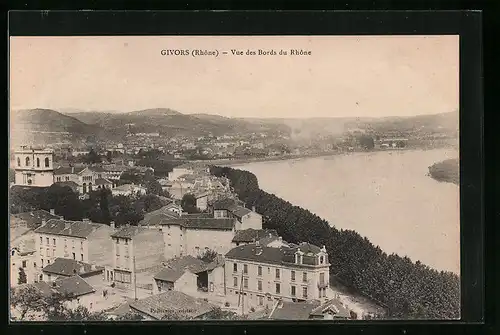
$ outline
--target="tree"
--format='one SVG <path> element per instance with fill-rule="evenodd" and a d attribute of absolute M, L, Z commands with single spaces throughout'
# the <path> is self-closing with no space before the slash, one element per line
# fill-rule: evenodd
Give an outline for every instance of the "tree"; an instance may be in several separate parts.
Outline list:
<path fill-rule="evenodd" d="M 108 197 L 112 196 L 110 191 L 104 188 L 100 190 L 100 200 L 99 204 L 101 213 L 101 218 L 102 216 L 103 223 L 109 223 L 111 218 L 109 208 L 109 204 Z"/>
<path fill-rule="evenodd" d="M 86 156 L 84 157 L 84 161 L 88 164 L 96 164 L 101 162 L 101 158 L 93 148 L 92 148 Z"/>
<path fill-rule="evenodd" d="M 112 161 L 113 155 L 111 151 L 107 151 L 106 156 L 107 161 L 111 163 Z"/>
<path fill-rule="evenodd" d="M 40 292 L 35 287 L 31 285 L 27 285 L 11 290 L 11 297 L 10 302 L 11 306 L 19 312 L 20 316 L 20 320 L 32 320 L 36 318 L 39 314 L 43 312 L 44 308 L 45 301 L 42 296 Z"/>
<path fill-rule="evenodd" d="M 162 187 L 158 181 L 154 179 L 150 179 L 152 180 L 148 180 L 146 183 L 147 194 L 157 195 L 161 195 L 163 194 L 163 190 Z"/>
<path fill-rule="evenodd" d="M 11 183 L 15 182 L 15 170 L 10 168 L 9 169 L 9 182 L 13 182 Z"/>
<path fill-rule="evenodd" d="M 196 206 L 196 200 L 195 196 L 189 193 L 184 195 L 181 201 L 181 206 L 183 210 L 184 211 L 188 213 L 198 213 L 199 211 L 197 207 Z"/>
<path fill-rule="evenodd" d="M 27 283 L 27 279 L 26 272 L 25 274 L 24 268 L 20 267 L 19 269 L 18 278 L 18 284 L 23 284 Z"/>
<path fill-rule="evenodd" d="M 199 255 L 198 258 L 199 259 L 207 263 L 211 263 L 211 262 L 215 261 L 218 255 L 216 251 L 209 249 L 206 250 L 202 253 L 204 254 Z"/>
<path fill-rule="evenodd" d="M 140 321 L 144 320 L 144 317 L 141 315 L 137 313 L 132 312 L 128 312 L 127 314 L 120 316 L 115 319 L 117 321 Z"/>
<path fill-rule="evenodd" d="M 359 140 L 359 145 L 365 149 L 369 150 L 373 149 L 375 145 L 374 140 L 371 136 L 365 135 L 363 135 L 359 137 L 358 142 Z"/>

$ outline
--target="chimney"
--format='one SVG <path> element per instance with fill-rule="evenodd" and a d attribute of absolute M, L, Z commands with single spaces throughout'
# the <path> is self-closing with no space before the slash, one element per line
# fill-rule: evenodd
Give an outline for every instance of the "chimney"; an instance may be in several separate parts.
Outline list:
<path fill-rule="evenodd" d="M 74 166 L 72 166 L 71 168 L 71 172 L 73 175 L 74 171 Z"/>
<path fill-rule="evenodd" d="M 43 218 L 41 221 L 41 226 L 45 226 L 46 222 L 45 218 L 44 220 Z"/>
<path fill-rule="evenodd" d="M 51 215 L 55 215 L 55 209 L 50 209 L 50 213 Z"/>
<path fill-rule="evenodd" d="M 252 212 L 256 212 L 256 210 L 255 206 L 252 206 Z"/>
<path fill-rule="evenodd" d="M 110 222 L 110 227 L 113 229 L 115 229 L 115 222 L 113 221 Z"/>
<path fill-rule="evenodd" d="M 282 242 L 282 238 L 280 235 L 278 238 L 279 243 L 280 242 Z"/>
<path fill-rule="evenodd" d="M 322 252 L 326 252 L 326 248 L 324 244 L 321 249 Z"/>

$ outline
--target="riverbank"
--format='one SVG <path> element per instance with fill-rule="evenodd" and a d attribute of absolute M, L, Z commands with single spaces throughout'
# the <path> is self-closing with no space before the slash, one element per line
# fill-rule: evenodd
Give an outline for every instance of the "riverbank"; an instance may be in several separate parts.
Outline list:
<path fill-rule="evenodd" d="M 252 158 L 228 159 L 206 160 L 190 161 L 193 163 L 210 165 L 229 166 L 233 166 L 251 163 L 281 161 L 301 159 L 311 158 L 328 157 L 342 155 L 361 153 L 391 152 L 422 150 L 432 150 L 436 148 L 424 147 L 420 148 L 410 147 L 405 148 L 380 149 L 366 150 L 340 151 L 321 152 L 308 154 L 293 154 L 277 156 L 271 156 Z"/>

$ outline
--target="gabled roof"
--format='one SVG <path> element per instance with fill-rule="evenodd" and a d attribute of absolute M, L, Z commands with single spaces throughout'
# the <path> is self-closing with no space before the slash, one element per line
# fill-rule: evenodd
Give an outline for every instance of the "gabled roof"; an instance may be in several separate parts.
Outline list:
<path fill-rule="evenodd" d="M 56 235 L 71 236 L 75 237 L 86 238 L 92 233 L 98 229 L 107 225 L 88 222 L 76 221 L 72 221 L 57 219 L 51 219 L 43 226 L 41 226 L 35 230 L 35 233 L 51 234 Z"/>
<path fill-rule="evenodd" d="M 73 297 L 77 297 L 91 293 L 95 292 L 94 288 L 78 275 L 75 276 L 58 279 L 53 282 L 54 285 L 51 287 L 58 292 L 64 294 L 69 295 Z"/>
<path fill-rule="evenodd" d="M 267 237 L 272 237 L 276 236 L 277 238 L 277 234 L 276 230 L 272 230 L 262 229 L 259 230 L 250 228 L 251 229 L 240 230 L 236 231 L 234 238 L 233 237 L 232 242 L 239 243 L 250 243 L 255 242 Z"/>
<path fill-rule="evenodd" d="M 60 167 L 54 170 L 54 175 L 77 174 L 78 174 L 84 170 L 85 170 L 86 167 Z"/>
<path fill-rule="evenodd" d="M 183 319 L 192 319 L 199 318 L 213 310 L 214 306 L 201 299 L 196 299 L 179 291 L 166 291 L 166 292 L 148 297 L 137 301 L 133 301 L 130 303 L 130 307 L 155 319 L 159 320 L 166 314 L 170 312 L 177 314 Z"/>
<path fill-rule="evenodd" d="M 84 277 L 88 275 L 93 274 L 101 273 L 104 269 L 103 267 L 97 267 L 90 264 L 78 261 L 72 259 L 60 258 L 56 258 L 54 262 L 49 264 L 43 268 L 42 272 L 66 276 L 70 276 L 79 275 Z"/>
<path fill-rule="evenodd" d="M 311 315 L 324 315 L 325 313 L 332 314 L 333 314 L 334 318 L 347 318 L 347 319 L 351 317 L 350 312 L 347 308 L 345 308 L 339 300 L 335 299 L 332 299 L 314 309 L 311 313 Z"/>
<path fill-rule="evenodd" d="M 228 208 L 228 212 L 229 211 L 235 216 L 239 218 L 241 218 L 246 215 L 252 212 L 252 211 L 242 206 L 238 206 L 236 205 Z"/>
<path fill-rule="evenodd" d="M 281 320 L 305 320 L 309 319 L 312 311 L 321 304 L 317 301 L 313 301 L 311 302 L 280 302 L 279 304 L 270 315 L 268 319 Z"/>
<path fill-rule="evenodd" d="M 26 222 L 28 228 L 33 229 L 35 229 L 41 225 L 42 221 L 43 220 L 48 221 L 51 219 L 59 219 L 59 216 L 51 214 L 50 212 L 43 210 L 36 210 L 34 211 L 15 214 L 13 216 L 25 222 Z"/>
<path fill-rule="evenodd" d="M 154 276 L 154 279 L 162 280 L 163 281 L 174 282 L 182 276 L 186 270 L 196 274 L 209 270 L 209 266 L 212 265 L 192 256 L 191 255 L 175 258 L 165 262 L 164 268 Z"/>

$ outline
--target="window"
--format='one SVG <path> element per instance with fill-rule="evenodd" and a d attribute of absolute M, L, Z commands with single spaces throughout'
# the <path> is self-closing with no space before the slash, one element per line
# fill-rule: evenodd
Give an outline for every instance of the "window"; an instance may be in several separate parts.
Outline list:
<path fill-rule="evenodd" d="M 41 264 L 42 268 L 44 265 L 44 261 L 45 260 L 41 259 Z"/>
<path fill-rule="evenodd" d="M 248 278 L 244 278 L 243 282 L 243 286 L 244 288 L 248 289 Z"/>
<path fill-rule="evenodd" d="M 116 243 L 118 245 L 120 241 L 119 238 L 117 238 Z"/>
<path fill-rule="evenodd" d="M 55 257 L 55 249 L 52 249 L 52 257 Z"/>
<path fill-rule="evenodd" d="M 25 162 L 25 166 L 29 166 L 30 165 L 30 161 L 29 157 L 26 157 Z"/>
<path fill-rule="evenodd" d="M 291 281 L 295 281 L 295 272 L 293 269 L 291 272 Z"/>
<path fill-rule="evenodd" d="M 270 267 L 266 268 L 268 269 L 268 274 L 270 274 Z"/>
<path fill-rule="evenodd" d="M 54 247 L 56 244 L 56 239 L 54 237 L 53 242 Z"/>
<path fill-rule="evenodd" d="M 74 260 L 76 260 L 76 255 L 73 251 L 72 255 Z"/>
<path fill-rule="evenodd" d="M 81 261 L 85 260 L 84 259 L 84 255 L 82 253 L 81 255 Z"/>
<path fill-rule="evenodd" d="M 280 284 L 278 283 L 276 283 L 276 294 L 280 294 Z"/>
<path fill-rule="evenodd" d="M 33 262 L 33 265 L 35 269 L 36 267 L 36 262 Z"/>
<path fill-rule="evenodd" d="M 238 286 L 238 278 L 237 277 L 233 277 L 233 286 L 236 287 Z"/>
<path fill-rule="evenodd" d="M 258 283 L 258 291 L 262 291 L 262 281 L 259 280 Z"/>
<path fill-rule="evenodd" d="M 17 164 L 19 168 L 21 165 L 21 161 L 19 157 L 17 159 Z"/>
<path fill-rule="evenodd" d="M 37 163 L 37 167 L 40 167 L 40 160 L 38 157 L 36 161 Z"/>
<path fill-rule="evenodd" d="M 259 306 L 262 306 L 263 304 L 263 297 L 262 296 L 258 296 L 258 300 Z"/>
<path fill-rule="evenodd" d="M 127 245 L 128 245 L 128 241 L 129 240 L 125 239 L 124 244 Z"/>
<path fill-rule="evenodd" d="M 248 265 L 246 264 L 243 265 L 243 270 L 244 274 L 248 274 Z"/>
<path fill-rule="evenodd" d="M 43 238 L 41 236 L 40 238 L 40 242 L 42 245 L 43 241 Z"/>
<path fill-rule="evenodd" d="M 260 266 L 258 266 L 258 276 L 262 276 L 262 267 Z"/>
<path fill-rule="evenodd" d="M 234 263 L 233 266 L 233 272 L 237 272 L 237 263 Z"/>
<path fill-rule="evenodd" d="M 280 278 L 280 269 L 276 269 L 276 279 L 279 280 Z"/>
<path fill-rule="evenodd" d="M 49 243 L 49 238 L 47 236 L 46 241 L 47 246 Z"/>
<path fill-rule="evenodd" d="M 49 273 L 48 275 L 48 281 L 52 280 L 51 279 L 51 275 Z"/>
<path fill-rule="evenodd" d="M 66 176 L 65 179 L 65 181 L 69 181 L 69 176 Z"/>
<path fill-rule="evenodd" d="M 320 256 L 320 264 L 323 264 L 324 262 L 324 256 Z"/>
<path fill-rule="evenodd" d="M 296 286 L 293 286 L 292 284 L 291 289 L 291 296 L 296 296 Z"/>
<path fill-rule="evenodd" d="M 325 282 L 325 273 L 320 273 L 320 283 L 322 286 Z"/>
<path fill-rule="evenodd" d="M 61 182 L 61 177 L 58 177 L 56 178 L 57 182 Z"/>
<path fill-rule="evenodd" d="M 48 157 L 46 158 L 45 159 L 45 167 L 49 167 L 50 165 L 50 161 Z"/>
<path fill-rule="evenodd" d="M 303 287 L 303 297 L 306 298 L 307 298 L 307 287 Z"/>
<path fill-rule="evenodd" d="M 307 272 L 303 272 L 303 276 L 302 280 L 303 282 L 307 282 Z"/>
<path fill-rule="evenodd" d="M 46 252 L 46 256 L 49 257 L 50 257 L 49 253 L 49 249 L 47 247 Z"/>
<path fill-rule="evenodd" d="M 28 261 L 24 260 L 22 262 L 22 267 L 25 268 L 27 267 L 27 262 Z"/>

